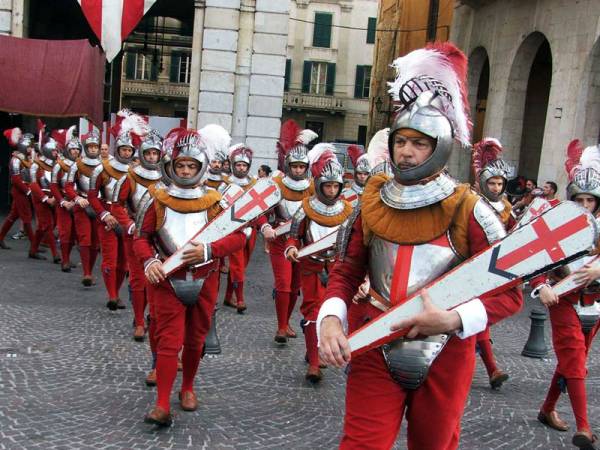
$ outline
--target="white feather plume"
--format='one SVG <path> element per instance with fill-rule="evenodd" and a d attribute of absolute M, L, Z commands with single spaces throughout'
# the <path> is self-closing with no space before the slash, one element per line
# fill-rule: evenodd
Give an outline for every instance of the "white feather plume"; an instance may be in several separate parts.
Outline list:
<path fill-rule="evenodd" d="M 123 119 L 120 125 L 120 133 L 130 132 L 142 137 L 149 133 L 151 129 L 146 119 L 139 115 L 134 113 L 127 109 L 121 109 L 117 114 L 118 116 L 123 118 Z"/>
<path fill-rule="evenodd" d="M 309 160 L 309 164 L 311 165 L 318 161 L 324 153 L 328 151 L 335 152 L 335 148 L 332 144 L 328 143 L 319 143 L 314 146 L 307 154 Z"/>
<path fill-rule="evenodd" d="M 590 146 L 585 148 L 581 156 L 580 162 L 581 168 L 580 170 L 591 168 L 600 173 L 600 148 L 599 144 L 594 146 Z"/>
<path fill-rule="evenodd" d="M 399 92 L 403 85 L 412 78 L 426 75 L 435 79 L 444 85 L 452 98 L 452 111 L 448 111 L 450 119 L 453 123 L 456 139 L 465 146 L 470 146 L 470 130 L 468 114 L 463 105 L 461 80 L 459 80 L 449 59 L 441 52 L 434 49 L 417 49 L 402 57 L 397 58 L 391 65 L 396 71 L 396 77 L 394 81 L 389 83 L 389 92 L 395 102 L 400 100 Z"/>
<path fill-rule="evenodd" d="M 375 168 L 380 164 L 389 160 L 388 137 L 389 139 L 389 128 L 385 128 L 375 133 L 368 145 L 366 156 L 368 158 L 371 168 Z"/>
<path fill-rule="evenodd" d="M 302 143 L 302 144 L 307 145 L 318 137 L 318 134 L 312 130 L 308 129 L 304 129 L 299 133 L 298 138 L 297 140 Z"/>
<path fill-rule="evenodd" d="M 201 138 L 206 147 L 207 155 L 210 160 L 214 159 L 216 153 L 220 151 L 224 154 L 228 155 L 228 152 L 231 141 L 231 137 L 225 128 L 216 124 L 209 124 L 199 130 Z"/>
<path fill-rule="evenodd" d="M 66 138 L 65 142 L 69 142 L 73 137 L 76 129 L 77 128 L 76 125 L 73 125 L 67 129 L 66 134 Z"/>
<path fill-rule="evenodd" d="M 244 148 L 244 144 L 243 143 L 239 143 L 231 146 L 229 148 L 227 153 L 228 157 L 231 157 L 233 153 L 237 150 L 241 148 Z"/>

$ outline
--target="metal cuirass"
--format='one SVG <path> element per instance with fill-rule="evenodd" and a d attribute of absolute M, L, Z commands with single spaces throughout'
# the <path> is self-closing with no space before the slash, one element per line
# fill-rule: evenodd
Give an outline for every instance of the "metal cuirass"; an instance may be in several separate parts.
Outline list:
<path fill-rule="evenodd" d="M 284 222 L 291 219 L 296 212 L 300 207 L 303 201 L 293 201 L 282 198 L 275 208 L 276 217 L 278 222 Z"/>
<path fill-rule="evenodd" d="M 414 293 L 442 275 L 459 263 L 460 258 L 454 250 L 448 232 L 440 237 L 428 243 L 417 245 L 401 245 L 390 242 L 375 236 L 369 244 L 369 277 L 372 291 L 388 303 L 396 270 L 397 284 L 395 291 L 406 297 Z M 448 341 L 448 335 L 435 335 L 422 339 L 398 339 L 381 347 L 392 378 L 404 388 L 413 390 L 419 387 L 424 381 L 431 365 Z M 395 268 L 397 260 L 401 266 Z"/>
<path fill-rule="evenodd" d="M 140 183 L 137 183 L 135 189 L 128 202 L 131 212 L 135 214 L 139 209 L 141 202 L 148 190 L 145 186 Z"/>
<path fill-rule="evenodd" d="M 20 172 L 22 181 L 25 183 L 31 183 L 32 181 L 31 174 L 30 170 L 26 168 L 22 168 Z"/>
<path fill-rule="evenodd" d="M 118 180 L 112 177 L 109 177 L 109 181 L 102 187 L 102 191 L 103 197 L 108 203 L 111 203 L 113 198 L 114 193 Z"/>
<path fill-rule="evenodd" d="M 78 173 L 76 183 L 79 193 L 85 194 L 86 197 L 90 187 L 90 179 L 88 176 L 81 174 L 83 173 Z"/>
<path fill-rule="evenodd" d="M 305 237 L 305 246 L 319 240 L 333 232 L 339 228 L 339 225 L 331 227 L 326 227 L 318 224 L 312 220 L 307 220 L 308 224 Z M 320 262 L 330 262 L 334 260 L 336 253 L 335 249 L 331 249 L 327 251 L 316 255 L 308 257 L 313 260 Z"/>
<path fill-rule="evenodd" d="M 181 247 L 199 231 L 208 221 L 207 210 L 193 213 L 181 213 L 169 208 L 165 208 L 165 216 L 163 225 L 158 231 L 158 247 L 163 257 L 168 257 Z"/>
<path fill-rule="evenodd" d="M 50 192 L 50 186 L 52 173 L 49 171 L 42 169 L 43 171 L 43 176 L 39 179 L 39 183 L 42 190 L 46 192 Z"/>

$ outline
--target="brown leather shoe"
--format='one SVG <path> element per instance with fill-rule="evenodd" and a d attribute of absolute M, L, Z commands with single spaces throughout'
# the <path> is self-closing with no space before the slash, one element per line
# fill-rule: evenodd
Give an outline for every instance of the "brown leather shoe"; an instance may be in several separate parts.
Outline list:
<path fill-rule="evenodd" d="M 143 342 L 145 337 L 145 328 L 142 326 L 137 326 L 134 328 L 133 339 L 138 342 Z"/>
<path fill-rule="evenodd" d="M 489 382 L 492 389 L 500 389 L 500 388 L 504 382 L 508 380 L 509 376 L 509 375 L 501 370 L 497 370 L 493 372 L 492 376 L 490 376 Z"/>
<path fill-rule="evenodd" d="M 563 420 L 559 416 L 556 410 L 554 410 L 548 413 L 540 411 L 538 415 L 538 419 L 541 423 L 559 431 L 566 431 L 569 429 L 569 425 Z"/>
<path fill-rule="evenodd" d="M 145 381 L 146 385 L 152 387 L 152 386 L 156 386 L 156 369 L 152 369 L 148 374 L 145 379 Z"/>
<path fill-rule="evenodd" d="M 287 329 L 286 330 L 286 334 L 288 338 L 297 338 L 297 335 L 295 331 L 288 325 Z"/>
<path fill-rule="evenodd" d="M 278 330 L 274 338 L 274 341 L 279 344 L 286 344 L 288 339 L 286 330 Z"/>
<path fill-rule="evenodd" d="M 156 425 L 162 427 L 168 427 L 172 425 L 172 415 L 167 411 L 160 407 L 156 406 L 145 416 L 144 421 L 146 423 Z"/>
<path fill-rule="evenodd" d="M 318 383 L 322 380 L 322 375 L 321 370 L 317 367 L 313 366 L 309 366 L 306 373 L 305 378 L 308 381 L 314 384 Z"/>
<path fill-rule="evenodd" d="M 572 439 L 572 443 L 577 447 L 584 450 L 595 450 L 598 448 L 594 444 L 597 442 L 598 438 L 597 436 L 591 433 L 591 431 L 577 431 L 574 435 Z"/>
<path fill-rule="evenodd" d="M 198 407 L 198 400 L 196 394 L 192 391 L 185 391 L 179 393 L 180 407 L 185 411 L 195 411 Z"/>

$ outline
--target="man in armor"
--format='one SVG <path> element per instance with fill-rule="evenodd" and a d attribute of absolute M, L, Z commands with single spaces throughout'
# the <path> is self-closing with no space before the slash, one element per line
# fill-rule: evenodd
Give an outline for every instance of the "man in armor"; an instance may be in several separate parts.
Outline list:
<path fill-rule="evenodd" d="M 512 214 L 512 206 L 505 196 L 510 168 L 500 157 L 502 146 L 498 140 L 493 138 L 485 138 L 473 146 L 472 169 L 476 183 L 475 188 L 494 210 L 508 231 L 517 223 Z M 489 326 L 483 331 L 477 335 L 477 346 L 481 358 L 484 363 L 492 389 L 499 389 L 509 377 L 507 373 L 498 368 L 493 352 Z"/>
<path fill-rule="evenodd" d="M 282 126 L 279 140 L 277 144 L 278 160 L 278 167 L 282 174 L 276 175 L 272 178 L 281 191 L 282 199 L 274 209 L 274 225 L 268 223 L 266 216 L 260 217 L 257 221 L 264 238 L 269 242 L 269 252 L 274 278 L 275 291 L 274 292 L 277 321 L 277 330 L 274 341 L 282 345 L 287 342 L 288 337 L 297 337 L 294 331 L 289 325 L 289 320 L 294 309 L 299 292 L 301 281 L 299 264 L 287 260 L 284 253 L 287 240 L 287 233 L 276 236 L 274 229 L 289 221 L 301 206 L 303 199 L 310 197 L 313 191 L 309 174 L 308 145 L 319 136 L 311 130 L 303 130 L 292 120 L 288 120 Z"/>
<path fill-rule="evenodd" d="M 77 239 L 73 214 L 75 203 L 69 200 L 65 191 L 68 175 L 71 168 L 79 157 L 82 149 L 79 139 L 68 137 L 68 130 L 54 130 L 52 135 L 62 149 L 62 158 L 58 157 L 52 171 L 52 177 L 50 185 L 50 189 L 55 200 L 56 219 L 61 250 L 61 270 L 64 272 L 71 272 L 71 263 L 70 256 L 72 247 Z"/>
<path fill-rule="evenodd" d="M 322 378 L 319 362 L 317 343 L 316 321 L 319 309 L 324 299 L 326 284 L 324 280 L 335 259 L 334 249 L 310 256 L 299 262 L 298 257 L 298 249 L 303 245 L 308 245 L 335 231 L 352 213 L 352 204 L 340 197 L 343 184 L 343 168 L 336 158 L 333 145 L 322 143 L 317 145 L 308 153 L 314 182 L 315 194 L 303 200 L 302 205 L 294 215 L 285 253 L 288 260 L 300 265 L 301 275 L 302 303 L 300 308 L 303 318 L 303 326 L 308 364 L 308 368 L 305 377 L 310 383 L 318 383 Z"/>
<path fill-rule="evenodd" d="M 51 192 L 50 187 L 53 167 L 55 163 L 59 149 L 58 144 L 54 139 L 50 138 L 45 143 L 41 144 L 40 154 L 35 159 L 30 167 L 31 179 L 30 187 L 37 220 L 37 226 L 35 235 L 29 251 L 29 257 L 35 259 L 47 259 L 43 256 L 38 254 L 39 246 L 44 238 L 47 242 L 53 258 L 55 264 L 62 262 L 57 252 L 54 234 L 55 220 L 54 213 L 54 209 L 56 205 L 56 200 Z"/>
<path fill-rule="evenodd" d="M 206 177 L 204 181 L 204 185 L 208 187 L 213 189 L 218 190 L 224 182 L 222 172 L 222 166 L 223 162 L 227 157 L 225 153 L 218 151 L 210 162 Z"/>
<path fill-rule="evenodd" d="M 218 259 L 244 248 L 246 238 L 243 232 L 237 232 L 210 243 L 202 243 L 182 254 L 186 265 L 166 278 L 161 262 L 186 243 L 207 223 L 219 214 L 222 209 L 220 205 L 221 196 L 217 191 L 203 187 L 201 181 L 211 156 L 206 154 L 207 148 L 197 131 L 176 129 L 173 136 L 167 136 L 164 142 L 174 142 L 172 150 L 168 148 L 163 149 L 167 154 L 163 159 L 164 174 L 168 177 L 168 186 L 154 189 L 152 199 L 144 204 L 138 216 L 137 226 L 139 231 L 134 240 L 134 251 L 144 265 L 150 296 L 156 299 L 155 305 L 157 356 L 157 400 L 155 406 L 145 419 L 147 423 L 168 426 L 172 421 L 170 410 L 170 394 L 177 372 L 178 353 L 182 347 L 183 378 L 179 397 L 182 410 L 193 411 L 198 407 L 197 397 L 193 389 L 195 376 L 202 354 L 204 342 L 211 323 L 211 316 L 217 300 L 219 282 Z"/>
<path fill-rule="evenodd" d="M 354 169 L 352 184 L 347 188 L 343 190 L 341 195 L 343 199 L 351 203 L 354 208 L 357 205 L 370 175 L 371 167 L 366 153 L 357 145 L 350 145 L 347 150 L 349 158 L 350 158 Z"/>
<path fill-rule="evenodd" d="M 114 188 L 112 203 L 110 207 L 111 214 L 117 219 L 120 225 L 129 275 L 130 294 L 134 316 L 134 324 L 133 339 L 139 342 L 143 341 L 146 331 L 144 314 L 147 302 L 143 265 L 135 256 L 133 250 L 133 236 L 135 229 L 135 217 L 148 193 L 161 178 L 161 174 L 159 165 L 162 146 L 162 139 L 156 131 L 152 131 L 143 137 L 139 148 L 140 160 L 138 165 L 129 167 L 127 176 L 119 178 Z M 153 337 L 154 329 L 150 336 L 150 344 L 153 355 L 155 358 L 155 343 Z M 151 385 L 154 384 L 155 376 L 154 367 L 147 378 Z M 115 159 L 122 158 L 121 153 L 118 148 Z"/>
<path fill-rule="evenodd" d="M 533 299 L 539 296 L 542 304 L 548 307 L 552 331 L 553 346 L 557 359 L 557 365 L 544 402 L 538 415 L 538 420 L 544 424 L 559 431 L 567 431 L 569 427 L 568 423 L 560 418 L 555 408 L 561 393 L 567 391 L 576 422 L 577 430 L 572 439 L 574 445 L 582 449 L 596 449 L 597 438 L 592 432 L 588 421 L 585 379 L 587 375 L 586 360 L 593 340 L 598 330 L 600 309 L 597 302 L 600 297 L 598 282 L 600 278 L 600 268 L 596 265 L 588 264 L 593 257 L 589 255 L 556 270 L 548 276 L 544 275 L 531 281 Z M 567 199 L 575 201 L 595 215 L 599 212 L 600 200 L 600 147 L 596 146 L 589 147 L 583 150 L 579 141 L 575 140 L 569 145 L 568 156 L 565 166 L 568 174 Z M 577 279 L 584 287 L 559 298 L 548 283 L 551 280 L 556 281 L 573 272 L 578 272 Z"/>
<path fill-rule="evenodd" d="M 227 280 L 227 286 L 224 301 L 224 305 L 236 308 L 238 313 L 241 314 L 247 309 L 244 298 L 244 291 L 245 271 L 256 243 L 256 233 L 253 227 L 248 227 L 244 230 L 248 237 L 247 243 L 241 251 L 233 253 L 229 257 L 229 270 Z M 243 144 L 237 144 L 229 148 L 228 157 L 232 170 L 232 175 L 224 177 L 224 184 L 221 185 L 221 192 L 228 184 L 235 184 L 241 187 L 245 191 L 251 188 L 256 182 L 256 178 L 248 174 L 252 163 L 253 150 Z M 236 303 L 232 303 L 232 297 L 235 293 Z"/>
<path fill-rule="evenodd" d="M 350 350 L 344 329 L 346 321 L 351 333 L 445 273 L 462 260 L 481 251 L 505 234 L 504 228 L 489 205 L 464 184 L 459 184 L 444 171 L 455 137 L 464 147 L 470 147 L 466 91 L 466 57 L 451 43 L 436 44 L 410 53 L 394 62 L 398 75 L 390 90 L 399 107 L 390 130 L 389 149 L 393 177 L 383 174 L 372 176 L 364 191 L 360 206 L 340 231 L 340 258 L 330 274 L 326 295 L 317 320 L 321 358 L 326 364 L 340 367 L 350 361 Z M 475 359 L 475 335 L 486 327 L 517 312 L 522 306 L 522 294 L 517 288 L 469 301 L 452 310 L 442 310 L 434 306 L 425 290 L 421 292 L 425 308 L 417 315 L 392 326 L 392 330 L 407 329 L 407 336 L 353 358 L 349 369 L 346 393 L 346 413 L 341 448 L 392 448 L 406 412 L 408 449 L 453 449 L 458 448 L 460 421 L 473 375 Z M 368 271 L 370 282 L 370 297 L 356 305 L 351 301 Z"/>
<path fill-rule="evenodd" d="M 32 194 L 28 184 L 30 175 L 29 171 L 31 164 L 29 158 L 34 147 L 34 139 L 33 135 L 29 133 L 23 134 L 19 128 L 12 128 L 14 129 L 5 130 L 4 134 L 13 150 L 9 163 L 11 186 L 11 193 L 12 201 L 10 211 L 0 229 L 0 249 L 10 249 L 4 242 L 4 239 L 16 220 L 20 219 L 23 225 L 23 229 L 31 244 L 34 239 L 34 235 L 31 224 L 32 220 L 32 211 L 28 197 Z"/>

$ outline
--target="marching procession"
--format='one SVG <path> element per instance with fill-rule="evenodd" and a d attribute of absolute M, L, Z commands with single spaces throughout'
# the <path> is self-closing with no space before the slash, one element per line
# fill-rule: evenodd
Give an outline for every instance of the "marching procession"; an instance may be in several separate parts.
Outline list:
<path fill-rule="evenodd" d="M 556 184 L 548 194 L 529 188 L 526 195 L 510 202 L 506 191 L 513 170 L 502 158 L 502 144 L 492 136 L 472 144 L 466 83 L 467 57 L 451 43 L 433 43 L 393 61 L 396 77 L 388 88 L 396 109 L 389 127 L 375 132 L 365 151 L 352 145 L 347 149 L 353 172 L 350 184 L 334 146 L 290 119 L 282 124 L 277 147 L 278 170 L 261 178 L 252 177 L 253 149 L 243 143 L 233 143 L 227 130 L 213 123 L 198 129 L 175 128 L 162 137 L 141 114 L 122 109 L 111 131 L 115 147 L 106 155 L 99 134 L 78 132 L 75 126 L 34 135 L 15 128 L 3 132 L 10 145 L 11 208 L 0 229 L 0 250 L 11 251 L 5 237 L 18 220 L 29 242 L 28 258 L 46 260 L 41 246 L 48 247 L 57 271 L 74 272 L 73 251 L 79 252 L 82 285 L 89 290 L 98 284 L 93 271 L 98 258 L 108 311 L 127 309 L 120 288 L 127 283 L 133 323 L 130 335 L 137 342 L 149 342 L 148 371 L 140 381 L 157 388 L 155 400 L 141 420 L 159 428 L 173 425 L 173 398 L 179 411 L 194 412 L 200 404 L 195 389 L 203 380 L 196 375 L 214 330 L 216 311 L 221 305 L 237 311 L 241 321 L 253 306 L 245 292 L 246 273 L 260 233 L 264 240 L 273 273 L 272 344 L 285 349 L 291 339 L 303 334 L 307 367 L 304 377 L 309 386 L 322 383 L 325 367 L 346 369 L 347 378 L 343 426 L 340 449 L 390 449 L 397 443 L 404 418 L 408 449 L 458 449 L 460 442 L 461 424 L 479 353 L 493 389 L 500 389 L 510 375 L 495 359 L 492 343 L 494 325 L 520 312 L 527 296 L 548 308 L 557 365 L 549 380 L 546 398 L 540 398 L 537 420 L 555 432 L 567 432 L 571 427 L 555 408 L 562 393 L 567 395 L 576 425 L 570 442 L 578 449 L 596 449 L 598 440 L 588 419 L 586 385 L 588 353 L 600 325 L 600 263 L 596 254 L 600 230 L 595 217 L 600 209 L 600 146 L 585 147 L 575 138 L 565 151 L 565 168 L 569 182 L 562 203 L 555 198 Z M 471 161 L 472 184 L 458 182 L 446 168 L 453 150 Z M 297 330 L 290 322 L 296 308 L 303 318 Z M 173 388 L 178 371 L 182 372 L 181 388 L 173 397 Z"/>

